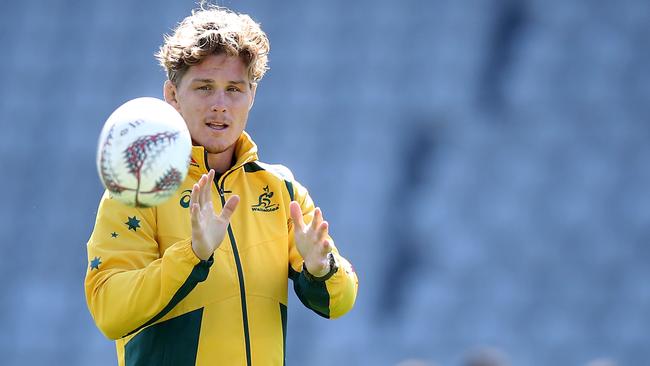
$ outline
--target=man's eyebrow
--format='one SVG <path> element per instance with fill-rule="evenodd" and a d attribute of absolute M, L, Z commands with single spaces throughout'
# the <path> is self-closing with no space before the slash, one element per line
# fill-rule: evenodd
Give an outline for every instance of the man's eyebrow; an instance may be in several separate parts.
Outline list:
<path fill-rule="evenodd" d="M 193 79 L 192 78 L 191 83 L 214 83 L 214 80 L 212 79 Z"/>

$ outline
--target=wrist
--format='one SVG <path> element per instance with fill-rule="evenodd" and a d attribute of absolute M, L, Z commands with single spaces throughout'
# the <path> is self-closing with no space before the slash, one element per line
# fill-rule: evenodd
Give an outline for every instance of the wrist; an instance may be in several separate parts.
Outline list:
<path fill-rule="evenodd" d="M 212 253 L 207 253 L 204 249 L 203 251 L 196 247 L 199 247 L 194 240 L 191 243 L 191 247 L 194 254 L 199 260 L 205 261 L 209 259 L 212 255 Z"/>
<path fill-rule="evenodd" d="M 320 282 L 325 281 L 330 278 L 336 273 L 338 269 L 338 265 L 334 256 L 330 251 L 327 256 L 327 260 L 326 265 L 319 270 L 314 269 L 314 266 L 308 266 L 305 262 L 303 265 L 303 271 L 308 280 L 312 281 L 316 281 Z M 310 271 L 308 267 L 311 267 L 314 272 Z"/>
<path fill-rule="evenodd" d="M 312 265 L 307 265 L 305 262 L 304 266 L 304 270 L 311 275 L 316 278 L 322 277 L 326 275 L 330 270 L 330 266 L 328 262 L 325 266 L 319 265 L 320 266 Z"/>

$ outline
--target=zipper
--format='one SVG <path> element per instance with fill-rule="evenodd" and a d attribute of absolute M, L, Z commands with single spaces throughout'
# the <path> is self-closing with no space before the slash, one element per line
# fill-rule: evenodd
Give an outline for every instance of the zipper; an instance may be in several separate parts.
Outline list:
<path fill-rule="evenodd" d="M 250 339 L 248 321 L 246 295 L 244 281 L 243 270 L 234 235 L 230 222 L 227 229 L 230 240 L 236 266 L 240 290 L 241 303 L 245 343 L 246 355 L 246 362 L 247 366 L 251 366 L 251 354 Z M 215 177 L 214 183 L 217 189 L 221 202 L 223 208 L 226 202 L 224 194 L 233 192 L 224 190 L 224 185 L 226 177 L 238 169 L 232 169 L 220 178 Z M 221 180 L 221 184 L 219 184 L 219 180 Z"/>

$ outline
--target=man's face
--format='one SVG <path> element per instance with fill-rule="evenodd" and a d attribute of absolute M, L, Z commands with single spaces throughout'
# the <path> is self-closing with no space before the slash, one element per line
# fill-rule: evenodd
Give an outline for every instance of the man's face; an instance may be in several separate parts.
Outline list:
<path fill-rule="evenodd" d="M 211 154 L 217 154 L 222 153 L 232 148 L 246 126 L 249 111 L 252 106 L 255 94 L 255 86 L 251 87 L 246 68 L 243 62 L 239 57 L 221 54 L 207 56 L 200 64 L 189 67 L 177 86 L 169 81 L 165 83 L 165 100 L 176 108 L 183 117 L 187 125 L 194 144 L 202 146 Z"/>

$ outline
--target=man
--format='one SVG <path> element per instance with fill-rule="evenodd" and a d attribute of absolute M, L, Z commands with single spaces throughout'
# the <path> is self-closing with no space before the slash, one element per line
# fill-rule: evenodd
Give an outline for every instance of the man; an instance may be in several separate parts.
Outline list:
<path fill-rule="evenodd" d="M 94 230 L 88 244 L 89 267 L 85 279 L 87 305 L 99 329 L 108 337 L 116 340 L 119 365 L 282 365 L 285 357 L 288 277 L 293 280 L 294 290 L 302 303 L 324 318 L 336 318 L 351 310 L 356 297 L 358 280 L 350 264 L 339 253 L 328 234 L 328 225 L 303 186 L 296 182 L 286 167 L 258 162 L 256 146 L 244 130 L 258 83 L 266 71 L 269 46 L 266 35 L 250 17 L 222 8 L 202 7 L 183 20 L 165 41 L 157 55 L 168 76 L 164 86 L 164 99 L 179 111 L 186 122 L 193 140 L 192 160 L 187 179 L 173 198 L 154 208 L 128 208 L 105 194 L 101 201 Z"/>

